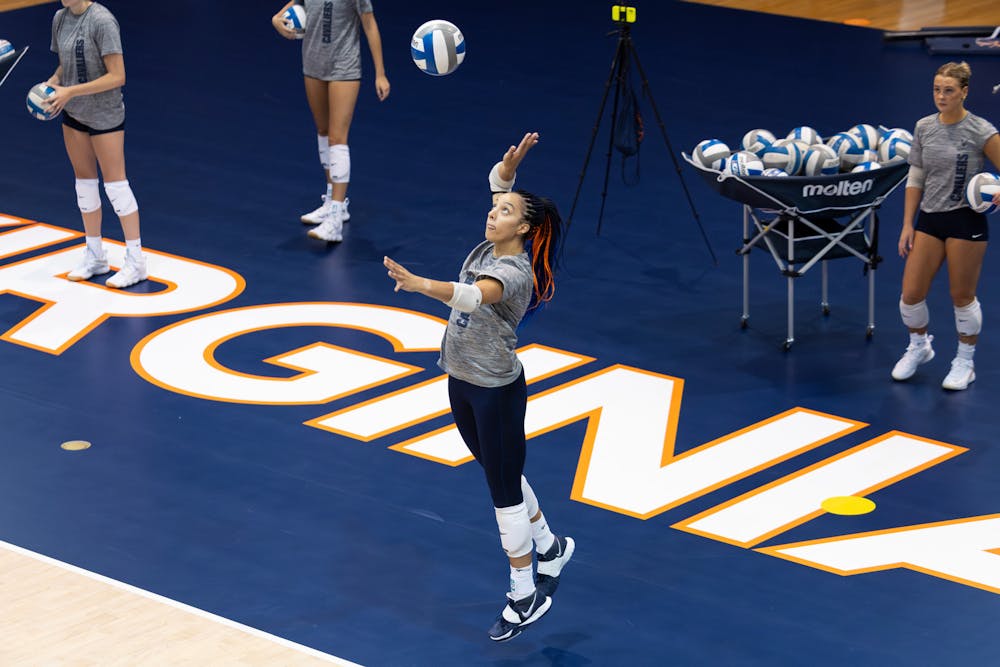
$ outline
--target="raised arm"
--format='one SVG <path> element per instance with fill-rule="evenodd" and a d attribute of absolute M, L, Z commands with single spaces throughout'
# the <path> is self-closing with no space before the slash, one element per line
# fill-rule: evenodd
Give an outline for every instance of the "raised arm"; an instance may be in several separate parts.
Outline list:
<path fill-rule="evenodd" d="M 490 185 L 495 201 L 498 194 L 511 191 L 515 181 L 517 168 L 529 150 L 539 142 L 539 134 L 535 132 L 530 132 L 525 134 L 517 146 L 511 145 L 504 154 L 501 161 L 494 165 L 489 176 Z"/>

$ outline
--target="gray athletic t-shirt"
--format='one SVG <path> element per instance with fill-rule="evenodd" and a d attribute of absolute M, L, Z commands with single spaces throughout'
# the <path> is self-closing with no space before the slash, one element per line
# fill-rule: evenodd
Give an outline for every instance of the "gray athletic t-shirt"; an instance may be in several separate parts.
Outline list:
<path fill-rule="evenodd" d="M 327 81 L 356 80 L 361 78 L 360 15 L 373 12 L 371 0 L 298 0 L 298 4 L 303 5 L 306 12 L 306 26 L 302 46 L 303 72 L 306 76 Z"/>
<path fill-rule="evenodd" d="M 499 303 L 479 306 L 471 314 L 452 309 L 442 344 L 438 366 L 449 375 L 478 386 L 489 387 L 503 386 L 517 379 L 521 372 L 522 367 L 515 351 L 517 343 L 516 329 L 530 302 L 533 285 L 533 275 L 527 254 L 494 257 L 494 243 L 485 240 L 471 252 L 463 264 L 458 281 L 469 285 L 483 277 L 495 278 L 503 285 L 503 297 Z"/>
<path fill-rule="evenodd" d="M 984 162 L 983 146 L 988 139 L 997 133 L 997 129 L 988 121 L 969 112 L 962 121 L 949 125 L 941 123 L 936 113 L 918 120 L 913 133 L 913 141 L 908 160 L 910 164 L 924 170 L 925 180 L 920 209 L 929 213 L 953 210 L 966 205 L 965 190 L 969 179 L 983 170 Z"/>
<path fill-rule="evenodd" d="M 118 22 L 107 8 L 95 2 L 78 16 L 64 8 L 56 12 L 53 19 L 51 50 L 59 55 L 59 60 L 62 67 L 61 85 L 69 86 L 92 81 L 104 75 L 107 71 L 103 59 L 106 55 L 123 53 Z M 124 122 L 124 105 L 121 87 L 100 93 L 75 97 L 66 104 L 65 111 L 73 118 L 94 129 L 103 130 L 113 128 Z"/>

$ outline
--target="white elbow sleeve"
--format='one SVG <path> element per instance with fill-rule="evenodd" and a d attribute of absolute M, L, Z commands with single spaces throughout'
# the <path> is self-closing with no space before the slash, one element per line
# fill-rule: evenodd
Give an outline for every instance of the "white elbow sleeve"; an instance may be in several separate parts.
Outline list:
<path fill-rule="evenodd" d="M 510 192 L 512 189 L 516 179 L 516 175 L 509 180 L 502 179 L 499 174 L 499 169 L 503 162 L 499 162 L 494 165 L 489 174 L 489 180 L 491 192 Z"/>
<path fill-rule="evenodd" d="M 474 284 L 465 284 L 452 282 L 453 290 L 452 296 L 445 304 L 460 311 L 466 313 L 474 311 L 481 304 L 482 298 L 482 293 L 479 287 Z"/>
<path fill-rule="evenodd" d="M 922 168 L 911 165 L 908 174 L 907 182 L 905 187 L 909 188 L 911 187 L 923 190 L 925 182 L 925 176 L 924 171 Z"/>

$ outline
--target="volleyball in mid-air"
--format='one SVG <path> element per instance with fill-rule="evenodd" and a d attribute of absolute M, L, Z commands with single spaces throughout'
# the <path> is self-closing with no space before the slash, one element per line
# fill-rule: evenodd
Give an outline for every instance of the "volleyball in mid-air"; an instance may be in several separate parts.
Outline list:
<path fill-rule="evenodd" d="M 27 95 L 26 104 L 28 112 L 37 119 L 46 121 L 55 118 L 60 113 L 51 113 L 47 100 L 56 90 L 46 83 L 42 82 L 32 87 Z"/>
<path fill-rule="evenodd" d="M 982 213 L 992 213 L 998 210 L 998 206 L 992 203 L 993 198 L 1000 190 L 1000 175 L 982 171 L 971 178 L 966 188 L 966 199 L 972 209 Z"/>
<path fill-rule="evenodd" d="M 421 71 L 434 76 L 442 76 L 454 72 L 463 61 L 466 51 L 465 40 L 460 30 L 453 24 L 445 20 L 436 19 L 426 22 L 414 32 L 411 42 L 411 55 L 414 62 Z"/>
<path fill-rule="evenodd" d="M 297 37 L 300 39 L 304 38 L 306 22 L 306 13 L 304 7 L 298 4 L 293 4 L 283 13 L 282 17 L 286 22 L 290 29 L 297 33 Z"/>

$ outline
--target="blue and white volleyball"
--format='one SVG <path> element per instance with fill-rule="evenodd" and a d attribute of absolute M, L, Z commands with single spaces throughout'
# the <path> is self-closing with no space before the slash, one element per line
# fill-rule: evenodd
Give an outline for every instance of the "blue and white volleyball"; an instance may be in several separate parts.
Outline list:
<path fill-rule="evenodd" d="M 835 151 L 830 147 L 823 144 L 819 144 L 813 146 L 807 151 L 803 161 L 802 173 L 807 176 L 825 176 L 838 174 L 840 170 L 840 159 Z"/>
<path fill-rule="evenodd" d="M 860 149 L 856 150 L 849 150 L 843 153 L 840 158 L 841 162 L 841 170 L 844 172 L 849 172 L 859 165 L 867 162 L 878 163 L 878 154 L 876 151 L 867 149 Z"/>
<path fill-rule="evenodd" d="M 693 159 L 699 164 L 707 168 L 720 169 L 723 160 L 731 155 L 732 151 L 725 143 L 717 139 L 707 139 L 698 143 L 692 153 Z"/>
<path fill-rule="evenodd" d="M 901 136 L 881 142 L 878 148 L 878 156 L 879 162 L 886 164 L 901 161 L 907 161 L 912 144 Z"/>
<path fill-rule="evenodd" d="M 753 153 L 759 156 L 770 146 L 776 141 L 775 135 L 771 132 L 765 129 L 752 129 L 745 134 L 742 139 L 741 144 L 742 149 Z"/>
<path fill-rule="evenodd" d="M 1000 192 L 1000 175 L 982 171 L 971 178 L 966 188 L 966 199 L 970 207 L 977 212 L 990 214 L 997 211 L 999 207 L 991 202 L 995 195 Z"/>
<path fill-rule="evenodd" d="M 902 128 L 884 128 L 879 141 L 879 145 L 894 139 L 902 139 L 912 143 L 913 139 L 911 132 Z"/>
<path fill-rule="evenodd" d="M 4 62 L 15 57 L 16 51 L 12 44 L 8 41 L 0 38 L 0 63 Z"/>
<path fill-rule="evenodd" d="M 453 24 L 444 20 L 431 20 L 420 26 L 413 35 L 411 42 L 411 55 L 414 62 L 421 71 L 434 76 L 442 76 L 454 72 L 463 61 L 466 51 L 465 40 L 460 30 Z"/>
<path fill-rule="evenodd" d="M 290 29 L 297 33 L 298 38 L 301 39 L 304 37 L 306 26 L 306 13 L 304 7 L 298 4 L 293 4 L 283 13 L 282 17 Z"/>
<path fill-rule="evenodd" d="M 792 129 L 786 137 L 787 139 L 805 142 L 806 146 L 822 143 L 820 135 L 814 128 L 807 126 L 801 126 Z"/>
<path fill-rule="evenodd" d="M 793 140 L 783 139 L 777 141 L 764 151 L 760 157 L 766 169 L 773 168 L 781 169 L 790 175 L 796 175 L 802 167 L 802 149 L 799 143 Z"/>
<path fill-rule="evenodd" d="M 869 124 L 857 124 L 847 132 L 858 137 L 861 148 L 873 150 L 877 149 L 878 144 L 881 134 L 877 128 Z"/>
<path fill-rule="evenodd" d="M 854 166 L 851 170 L 852 173 L 857 172 L 863 172 L 876 170 L 882 167 L 878 162 L 874 161 L 866 161 L 858 164 Z"/>
<path fill-rule="evenodd" d="M 762 175 L 765 168 L 764 165 L 756 155 L 748 151 L 740 151 L 734 153 L 724 160 L 721 170 L 728 173 L 739 176 L 757 176 Z"/>
<path fill-rule="evenodd" d="M 47 83 L 43 82 L 32 87 L 27 95 L 26 106 L 29 113 L 37 119 L 45 121 L 55 118 L 59 113 L 51 113 L 47 99 L 55 93 L 55 89 L 50 86 Z"/>
<path fill-rule="evenodd" d="M 787 173 L 780 169 L 773 168 L 769 169 L 765 169 L 762 173 L 762 176 L 769 177 L 788 177 Z"/>
<path fill-rule="evenodd" d="M 856 152 L 863 149 L 860 140 L 856 135 L 846 132 L 840 132 L 833 135 L 826 140 L 826 145 L 832 148 L 840 158 L 845 152 L 852 151 Z"/>

